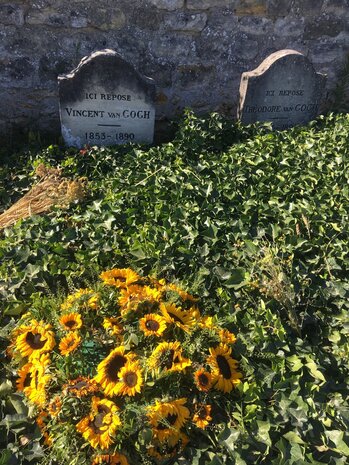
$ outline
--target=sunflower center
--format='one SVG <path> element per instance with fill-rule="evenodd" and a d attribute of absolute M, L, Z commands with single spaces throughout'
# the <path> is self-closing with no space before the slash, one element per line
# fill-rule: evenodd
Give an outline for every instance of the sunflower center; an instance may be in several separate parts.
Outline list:
<path fill-rule="evenodd" d="M 136 373 L 132 372 L 128 372 L 123 378 L 124 383 L 130 388 L 134 387 L 137 383 L 138 378 Z"/>
<path fill-rule="evenodd" d="M 200 409 L 197 414 L 198 414 L 199 419 L 204 420 L 202 419 L 206 419 L 208 413 L 207 412 L 205 407 L 204 407 Z"/>
<path fill-rule="evenodd" d="M 147 320 L 145 324 L 145 326 L 148 330 L 156 332 L 159 329 L 160 325 L 156 320 Z"/>
<path fill-rule="evenodd" d="M 160 367 L 163 369 L 164 368 L 169 369 L 171 368 L 174 361 L 173 359 L 174 355 L 174 350 L 172 349 L 167 351 L 163 354 L 162 359 L 160 363 Z"/>
<path fill-rule="evenodd" d="M 226 379 L 230 379 L 230 378 L 232 374 L 229 364 L 226 358 L 222 355 L 217 355 L 217 362 L 220 372 L 223 376 Z"/>
<path fill-rule="evenodd" d="M 199 381 L 200 385 L 204 386 L 205 387 L 209 385 L 209 379 L 207 375 L 203 373 L 201 374 L 200 374 L 198 378 L 199 378 Z"/>
<path fill-rule="evenodd" d="M 120 369 L 124 366 L 127 360 L 124 356 L 120 355 L 115 355 L 108 364 L 106 370 L 107 375 L 110 380 L 114 382 L 118 381 L 118 373 Z"/>
<path fill-rule="evenodd" d="M 117 276 L 116 275 L 115 280 L 117 280 L 124 283 L 125 281 L 126 283 L 126 278 L 122 276 Z"/>
<path fill-rule="evenodd" d="M 68 320 L 70 321 L 65 322 L 65 326 L 66 326 L 71 329 L 75 327 L 77 324 L 77 322 L 73 320 Z"/>
<path fill-rule="evenodd" d="M 89 384 L 85 381 L 79 381 L 79 382 L 72 386 L 70 387 L 73 389 L 82 389 L 89 386 Z"/>
<path fill-rule="evenodd" d="M 168 414 L 164 420 L 164 421 L 159 423 L 157 427 L 157 429 L 162 430 L 168 429 L 170 424 L 170 426 L 172 426 L 176 423 L 178 416 L 177 414 Z"/>
<path fill-rule="evenodd" d="M 41 334 L 35 334 L 31 332 L 28 332 L 26 336 L 26 341 L 31 348 L 34 349 L 42 349 L 44 346 L 47 340 L 48 339 L 45 339 L 41 340 Z"/>
<path fill-rule="evenodd" d="M 175 314 L 170 312 L 169 310 L 168 313 L 172 319 L 176 322 L 180 322 L 179 323 L 184 325 L 185 323 L 179 316 Z"/>
<path fill-rule="evenodd" d="M 23 387 L 27 387 L 30 386 L 31 380 L 31 373 L 27 373 L 24 380 Z"/>

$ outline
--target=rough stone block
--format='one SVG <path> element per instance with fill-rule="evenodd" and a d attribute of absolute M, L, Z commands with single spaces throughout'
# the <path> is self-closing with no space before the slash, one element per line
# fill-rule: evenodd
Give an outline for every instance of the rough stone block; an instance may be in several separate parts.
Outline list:
<path fill-rule="evenodd" d="M 236 15 L 240 16 L 251 15 L 258 15 L 262 16 L 267 14 L 267 0 L 238 0 L 238 1 L 236 5 L 235 10 Z"/>
<path fill-rule="evenodd" d="M 150 0 L 150 3 L 160 9 L 164 9 L 169 11 L 173 11 L 182 8 L 184 5 L 184 0 Z"/>
<path fill-rule="evenodd" d="M 268 0 L 267 7 L 267 13 L 268 15 L 273 17 L 278 18 L 286 16 L 290 13 L 292 6 L 292 2 L 289 1 L 291 0 Z"/>
<path fill-rule="evenodd" d="M 348 30 L 348 26 L 346 21 L 342 20 L 337 17 L 325 14 L 317 18 L 311 20 L 306 23 L 304 34 L 304 38 L 310 40 L 319 38 L 323 36 L 336 37 L 342 30 Z"/>
<path fill-rule="evenodd" d="M 174 31 L 178 31 L 199 32 L 203 30 L 206 25 L 207 21 L 207 15 L 204 13 L 191 14 L 180 12 L 181 13 L 171 14 L 165 19 L 164 25 L 166 29 Z"/>
<path fill-rule="evenodd" d="M 103 9 L 99 8 L 95 10 L 94 15 L 90 15 L 89 21 L 91 25 L 105 31 L 109 30 L 118 29 L 122 28 L 125 24 L 126 20 L 125 14 L 119 9 L 112 8 L 108 9 Z"/>
<path fill-rule="evenodd" d="M 3 4 L 5 5 L 0 5 L 0 24 L 7 25 L 11 25 L 22 26 L 24 23 L 24 15 L 23 10 L 19 5 L 9 4 Z"/>
<path fill-rule="evenodd" d="M 66 15 L 62 14 L 50 8 L 39 10 L 33 9 L 29 11 L 26 17 L 26 23 L 30 25 L 40 25 L 44 24 L 48 25 L 52 27 L 62 27 L 68 24 Z"/>
<path fill-rule="evenodd" d="M 304 30 L 304 18 L 295 19 L 291 17 L 287 17 L 285 18 L 280 18 L 276 20 L 274 30 L 276 35 L 280 37 L 299 37 L 303 34 Z"/>
<path fill-rule="evenodd" d="M 234 0 L 187 0 L 186 7 L 191 10 L 206 10 L 210 8 L 223 7 L 229 7 L 233 6 Z"/>
<path fill-rule="evenodd" d="M 250 34 L 255 36 L 259 36 L 267 34 L 271 32 L 272 26 L 273 24 L 271 20 L 260 16 L 244 16 L 239 19 L 239 31 L 241 32 Z"/>

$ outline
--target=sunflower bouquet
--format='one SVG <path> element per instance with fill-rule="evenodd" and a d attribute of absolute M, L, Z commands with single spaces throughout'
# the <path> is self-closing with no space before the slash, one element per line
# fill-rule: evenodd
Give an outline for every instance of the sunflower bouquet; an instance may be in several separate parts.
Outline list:
<path fill-rule="evenodd" d="M 32 407 L 48 453 L 57 463 L 72 464 L 100 464 L 157 463 L 178 455 L 200 433 L 208 434 L 220 418 L 224 418 L 224 407 L 231 398 L 231 392 L 241 379 L 237 362 L 232 356 L 232 349 L 237 337 L 226 329 L 222 328 L 214 316 L 204 316 L 200 310 L 198 299 L 174 284 L 148 277 L 143 278 L 131 269 L 111 269 L 100 274 L 101 282 L 93 289 L 81 289 L 68 296 L 63 303 L 50 311 L 34 308 L 22 317 L 14 331 L 8 350 L 17 373 L 17 390 L 23 392 Z"/>

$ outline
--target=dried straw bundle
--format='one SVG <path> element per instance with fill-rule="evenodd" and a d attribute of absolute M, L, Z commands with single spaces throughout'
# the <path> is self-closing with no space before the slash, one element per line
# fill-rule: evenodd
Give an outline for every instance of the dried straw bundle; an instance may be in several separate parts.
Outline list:
<path fill-rule="evenodd" d="M 31 190 L 7 210 L 0 215 L 0 229 L 10 226 L 20 219 L 26 218 L 32 215 L 49 211 L 52 206 L 58 206 L 65 209 L 73 200 L 80 200 L 85 196 L 86 188 L 86 178 L 81 178 L 74 180 L 64 179 L 61 175 L 61 170 L 43 165 L 39 165 L 36 170 L 36 175 L 41 178 L 39 182 L 31 188 Z"/>

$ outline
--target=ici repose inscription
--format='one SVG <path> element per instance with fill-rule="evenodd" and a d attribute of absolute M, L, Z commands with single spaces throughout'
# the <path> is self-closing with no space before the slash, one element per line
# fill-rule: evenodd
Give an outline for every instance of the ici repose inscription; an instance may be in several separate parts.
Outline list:
<path fill-rule="evenodd" d="M 84 144 L 101 145 L 111 145 L 129 142 L 142 142 L 149 143 L 153 142 L 155 114 L 154 102 L 155 92 L 155 85 L 151 79 L 140 75 L 137 71 L 118 54 L 111 50 L 102 50 L 82 59 L 78 67 L 69 74 L 59 77 L 60 116 L 63 137 L 67 145 L 81 148 Z"/>
<path fill-rule="evenodd" d="M 282 50 L 272 54 L 256 69 L 242 74 L 240 89 L 240 99 L 238 111 L 238 116 L 244 124 L 253 123 L 257 121 L 271 121 L 274 129 L 283 129 L 298 125 L 304 125 L 317 116 L 326 80 L 325 76 L 315 72 L 313 66 L 305 56 L 295 50 Z"/>

